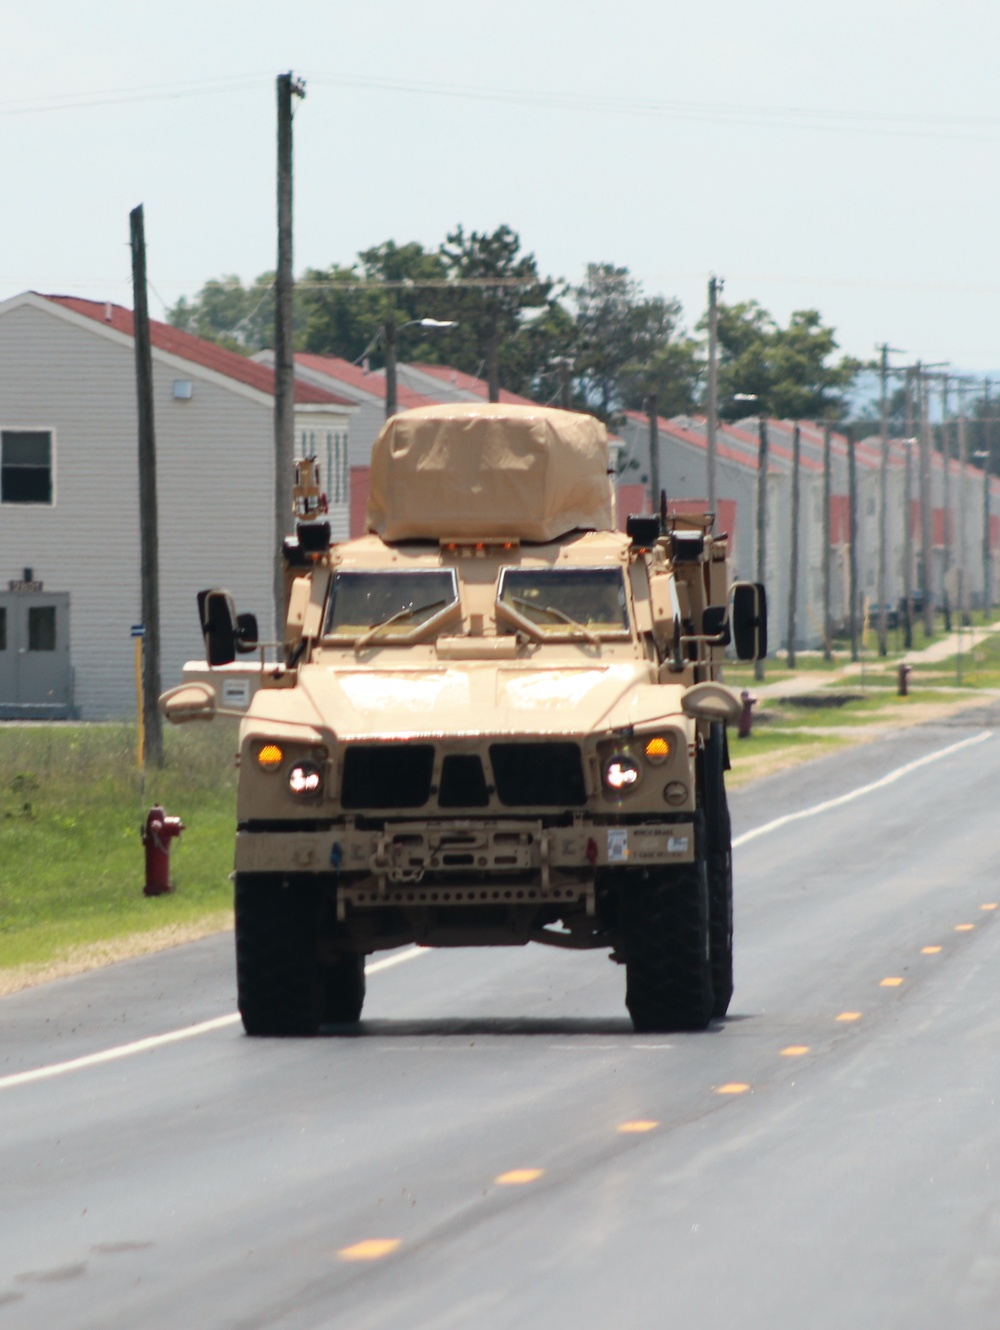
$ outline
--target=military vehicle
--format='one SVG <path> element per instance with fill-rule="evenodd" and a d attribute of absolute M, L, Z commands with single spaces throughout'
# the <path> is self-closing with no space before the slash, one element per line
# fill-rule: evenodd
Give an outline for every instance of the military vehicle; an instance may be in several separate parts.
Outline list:
<path fill-rule="evenodd" d="M 605 428 L 591 416 L 541 408 L 462 404 L 406 411 L 388 421 L 374 447 L 366 536 L 331 544 L 314 462 L 298 464 L 296 535 L 284 542 L 287 614 L 276 663 L 261 663 L 260 683 L 240 724 L 235 903 L 239 1008 L 248 1034 L 313 1034 L 323 1025 L 358 1021 L 365 997 L 365 956 L 409 944 L 436 947 L 540 944 L 569 949 L 604 949 L 626 969 L 626 1005 L 637 1030 L 698 1030 L 726 1012 L 732 992 L 732 885 L 725 726 L 739 715 L 740 701 L 720 680 L 730 638 L 741 660 L 766 654 L 766 597 L 760 584 L 729 585 L 726 535 L 713 531 L 713 516 L 634 516 L 617 531 Z M 198 597 L 210 667 L 258 648 L 254 616 L 237 613 L 228 592 L 213 589 Z M 163 695 L 164 714 L 177 723 L 226 713 L 212 684 L 189 682 Z"/>

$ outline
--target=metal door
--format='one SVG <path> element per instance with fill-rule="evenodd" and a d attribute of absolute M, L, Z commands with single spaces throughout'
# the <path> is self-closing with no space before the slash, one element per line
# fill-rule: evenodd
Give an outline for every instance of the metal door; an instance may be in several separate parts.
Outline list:
<path fill-rule="evenodd" d="M 69 641 L 69 594 L 30 591 L 0 592 L 0 718 L 64 718 L 69 716 L 71 704 L 71 675 Z"/>

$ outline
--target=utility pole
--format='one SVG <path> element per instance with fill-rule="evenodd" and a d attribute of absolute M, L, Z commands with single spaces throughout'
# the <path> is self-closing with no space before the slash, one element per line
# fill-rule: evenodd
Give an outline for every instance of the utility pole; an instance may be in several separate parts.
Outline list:
<path fill-rule="evenodd" d="M 925 636 L 929 640 L 934 636 L 934 615 L 932 569 L 932 506 L 930 464 L 930 448 L 928 410 L 928 379 L 923 368 L 918 363 L 917 374 L 919 465 L 919 488 L 921 512 L 921 585 Z"/>
<path fill-rule="evenodd" d="M 789 580 L 787 666 L 791 669 L 796 667 L 796 616 L 798 591 L 799 534 L 800 498 L 800 471 L 801 449 L 800 424 L 796 420 L 793 431 L 792 482 L 791 503 L 791 528 Z"/>
<path fill-rule="evenodd" d="M 758 458 L 757 501 L 757 521 L 756 580 L 762 584 L 766 584 L 767 553 L 767 482 L 768 460 L 768 426 L 763 404 L 759 403 L 760 411 L 758 422 L 759 443 Z M 765 677 L 765 664 L 763 659 L 757 659 L 754 666 L 754 676 L 756 681 L 762 681 Z"/>
<path fill-rule="evenodd" d="M 942 589 L 946 632 L 951 632 L 953 608 L 951 602 L 948 573 L 952 562 L 952 549 L 953 533 L 951 487 L 951 452 L 948 429 L 948 397 L 949 375 L 945 373 L 940 376 L 941 380 L 941 447 L 943 470 Z"/>
<path fill-rule="evenodd" d="M 708 510 L 714 514 L 717 506 L 716 485 L 717 398 L 718 308 L 718 295 L 724 283 L 713 275 L 708 283 L 709 316 L 708 394 L 706 431 L 707 443 L 707 476 Z"/>
<path fill-rule="evenodd" d="M 387 420 L 396 414 L 398 409 L 397 366 L 397 333 L 394 304 L 390 295 L 383 324 L 383 334 L 385 350 L 385 419 Z"/>
<path fill-rule="evenodd" d="M 487 375 L 488 399 L 490 403 L 498 403 L 500 390 L 499 381 L 499 355 L 500 343 L 499 308 L 495 307 L 493 322 L 487 346 Z M 500 298 L 500 292 L 497 288 L 495 299 L 498 306 Z"/>
<path fill-rule="evenodd" d="M 571 380 L 570 373 L 572 362 L 569 356 L 562 356 L 555 359 L 559 378 L 559 396 L 560 408 L 564 410 L 571 410 Z"/>
<path fill-rule="evenodd" d="M 879 655 L 885 657 L 888 649 L 887 624 L 888 501 L 889 425 L 888 418 L 888 357 L 893 348 L 884 342 L 880 348 L 880 432 L 881 438 L 879 486 L 878 571 L 877 575 L 878 623 Z"/>
<path fill-rule="evenodd" d="M 849 620 L 852 661 L 857 661 L 859 653 L 858 638 L 858 581 L 857 536 L 858 530 L 856 453 L 853 427 L 847 424 L 846 431 L 848 458 L 849 508 Z"/>
<path fill-rule="evenodd" d="M 138 442 L 141 608 L 144 631 L 142 645 L 142 724 L 145 738 L 144 751 L 151 765 L 159 769 L 163 764 L 162 726 L 158 705 L 160 689 L 160 634 L 156 465 L 150 330 L 148 309 L 143 204 L 130 212 L 130 227 L 133 285 L 133 325 L 138 416 Z"/>
<path fill-rule="evenodd" d="M 651 499 L 651 512 L 657 515 L 660 511 L 660 499 L 661 487 L 660 483 L 657 396 L 654 392 L 646 396 L 645 403 L 648 415 L 648 435 L 650 459 L 649 464 L 649 483 Z"/>
<path fill-rule="evenodd" d="M 828 662 L 832 660 L 831 585 L 831 569 L 830 554 L 831 532 L 831 423 L 825 418 L 823 424 L 823 503 L 822 526 L 822 604 L 824 659 Z"/>
<path fill-rule="evenodd" d="M 958 502 L 958 556 L 963 578 L 963 588 L 968 587 L 967 494 L 967 479 L 968 447 L 965 408 L 965 383 L 960 377 L 957 381 L 959 398 L 958 409 L 958 455 L 959 459 Z M 964 593 L 959 608 L 962 624 L 966 623 L 966 596 Z"/>
<path fill-rule="evenodd" d="M 906 607 L 904 633 L 904 645 L 906 650 L 912 649 L 913 589 L 913 576 L 911 475 L 914 419 L 913 414 L 913 367 L 907 367 L 905 374 L 905 404 L 907 437 L 904 441 L 905 450 L 904 511 L 904 592 Z"/>
<path fill-rule="evenodd" d="M 292 477 L 294 454 L 293 238 L 292 220 L 293 208 L 292 97 L 305 98 L 305 84 L 290 73 L 277 76 L 277 264 L 275 285 L 274 377 L 275 530 L 273 585 L 275 638 L 283 639 L 284 587 L 282 544 L 292 519 Z"/>
<path fill-rule="evenodd" d="M 991 452 L 990 424 L 991 404 L 991 380 L 986 379 L 984 385 L 985 412 L 984 417 L 984 446 L 985 456 L 983 464 L 984 470 L 983 555 L 983 622 L 988 622 L 992 602 L 991 571 L 991 531 L 990 474 Z"/>
<path fill-rule="evenodd" d="M 944 466 L 943 495 L 944 519 L 943 544 L 943 568 L 946 573 L 950 567 L 952 560 L 953 531 L 951 497 L 951 451 L 948 427 L 949 375 L 945 372 L 941 377 L 941 410 L 942 414 L 941 435 L 941 448 Z"/>

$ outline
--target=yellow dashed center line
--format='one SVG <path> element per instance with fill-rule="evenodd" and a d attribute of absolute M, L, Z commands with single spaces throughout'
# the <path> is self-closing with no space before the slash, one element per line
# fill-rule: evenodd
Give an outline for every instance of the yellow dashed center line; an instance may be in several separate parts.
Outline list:
<path fill-rule="evenodd" d="M 717 1087 L 716 1092 L 721 1095 L 738 1095 L 747 1092 L 750 1088 L 749 1084 L 743 1083 L 727 1083 Z"/>
<path fill-rule="evenodd" d="M 651 1131 L 659 1126 L 659 1122 L 652 1120 L 636 1120 L 623 1123 L 618 1126 L 618 1132 L 623 1134 L 634 1133 L 642 1133 Z"/>
<path fill-rule="evenodd" d="M 810 1050 L 809 1046 L 792 1045 L 781 1050 L 781 1055 L 787 1057 L 796 1057 L 806 1055 Z"/>
<path fill-rule="evenodd" d="M 393 1252 L 401 1246 L 401 1239 L 367 1239 L 339 1250 L 338 1254 L 341 1259 L 353 1261 L 376 1260 Z"/>
<path fill-rule="evenodd" d="M 537 1180 L 544 1171 L 540 1169 L 516 1169 L 504 1173 L 496 1177 L 495 1182 L 501 1185 L 523 1185 Z"/>
<path fill-rule="evenodd" d="M 862 1014 L 861 1012 L 853 1011 L 846 1011 L 839 1014 L 836 1018 L 838 1022 L 852 1022 L 860 1019 Z"/>
<path fill-rule="evenodd" d="M 928 955 L 932 955 L 940 953 L 942 949 L 940 945 L 931 945 L 921 948 L 921 954 Z"/>
<path fill-rule="evenodd" d="M 986 903 L 982 904 L 979 908 L 984 911 L 992 911 L 998 909 L 998 903 Z"/>
<path fill-rule="evenodd" d="M 885 977 L 880 982 L 880 987 L 897 987 L 902 985 L 904 981 L 902 977 Z"/>
<path fill-rule="evenodd" d="M 970 923 L 965 923 L 954 926 L 954 931 L 965 932 L 974 930 L 975 925 Z"/>

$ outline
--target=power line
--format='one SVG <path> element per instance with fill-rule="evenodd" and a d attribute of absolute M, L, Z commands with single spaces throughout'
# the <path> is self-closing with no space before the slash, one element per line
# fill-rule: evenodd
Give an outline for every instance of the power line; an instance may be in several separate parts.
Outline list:
<path fill-rule="evenodd" d="M 751 128 L 787 128 L 917 139 L 938 138 L 979 142 L 1000 140 L 1000 118 L 991 116 L 963 116 L 918 112 L 846 110 L 842 108 L 757 106 L 751 104 L 675 102 L 643 98 L 623 98 L 554 91 L 537 91 L 326 73 L 311 78 L 311 84 L 472 101 L 499 103 L 559 111 L 621 115 L 638 118 L 733 124 Z M 133 102 L 173 100 L 247 90 L 263 90 L 271 76 L 263 72 L 184 82 L 100 90 L 0 101 L 0 117 L 82 109 Z"/>
<path fill-rule="evenodd" d="M 171 100 L 262 88 L 271 76 L 263 74 L 244 75 L 168 84 L 64 94 L 60 96 L 0 101 L 0 116 L 10 116 L 53 111 L 82 109 L 133 102 Z"/>
<path fill-rule="evenodd" d="M 546 91 L 521 91 L 472 85 L 437 84 L 416 80 L 399 80 L 348 74 L 322 74 L 312 76 L 312 83 L 476 101 L 486 101 L 576 112 L 590 111 L 639 117 L 740 124 L 750 127 L 777 127 L 815 129 L 892 137 L 965 139 L 969 141 L 992 141 L 1000 137 L 1000 133 L 985 135 L 959 131 L 993 127 L 1000 131 L 1000 117 L 939 115 L 917 112 L 870 112 L 820 108 L 765 107 L 742 104 L 673 102 Z"/>

